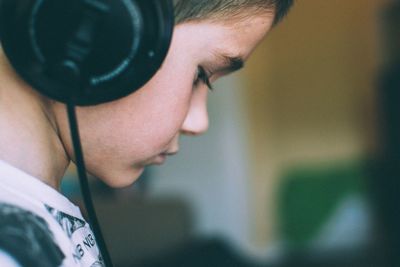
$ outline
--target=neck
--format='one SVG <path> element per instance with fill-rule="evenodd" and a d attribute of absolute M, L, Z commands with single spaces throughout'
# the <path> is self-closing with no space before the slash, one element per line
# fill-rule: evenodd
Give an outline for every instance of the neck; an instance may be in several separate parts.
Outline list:
<path fill-rule="evenodd" d="M 5 161 L 49 185 L 58 190 L 65 171 L 68 166 L 70 161 L 63 146 L 58 132 L 58 128 L 52 110 L 52 103 L 46 98 L 37 93 L 28 85 L 18 77 L 6 59 L 2 51 L 0 55 L 0 159 Z"/>

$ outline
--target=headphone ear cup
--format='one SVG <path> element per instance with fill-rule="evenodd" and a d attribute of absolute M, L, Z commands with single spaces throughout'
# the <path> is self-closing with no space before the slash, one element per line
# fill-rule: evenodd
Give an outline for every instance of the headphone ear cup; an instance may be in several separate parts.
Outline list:
<path fill-rule="evenodd" d="M 26 0 L 22 1 L 10 0 L 1 0 L 0 5 L 0 34 L 2 46 L 13 67 L 20 76 L 42 94 L 61 102 L 72 102 L 77 105 L 94 105 L 118 99 L 131 93 L 143 86 L 157 72 L 166 56 L 170 45 L 174 24 L 172 0 Z"/>

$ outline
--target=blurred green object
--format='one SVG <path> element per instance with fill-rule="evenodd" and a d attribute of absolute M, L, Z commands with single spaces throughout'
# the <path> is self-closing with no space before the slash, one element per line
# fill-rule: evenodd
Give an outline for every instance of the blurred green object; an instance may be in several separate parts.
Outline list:
<path fill-rule="evenodd" d="M 283 175 L 278 193 L 278 218 L 279 232 L 283 241 L 290 247 L 295 248 L 302 248 L 307 246 L 320 231 L 324 224 L 328 222 L 330 218 L 342 201 L 353 194 L 362 195 L 365 193 L 365 165 L 358 163 L 342 163 L 326 165 L 308 166 L 301 166 L 292 168 Z"/>

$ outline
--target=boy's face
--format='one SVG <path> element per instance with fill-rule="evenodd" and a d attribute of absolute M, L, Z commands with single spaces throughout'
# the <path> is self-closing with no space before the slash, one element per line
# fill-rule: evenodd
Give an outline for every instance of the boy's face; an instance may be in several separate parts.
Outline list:
<path fill-rule="evenodd" d="M 116 101 L 91 107 L 83 107 L 77 109 L 81 137 L 87 170 L 111 186 L 118 187 L 132 184 L 140 175 L 146 165 L 161 164 L 165 159 L 166 155 L 177 153 L 179 149 L 178 139 L 180 134 L 198 135 L 204 133 L 208 127 L 207 101 L 208 87 L 202 80 L 195 82 L 200 67 L 213 74 L 209 77 L 211 82 L 233 71 L 239 64 L 237 59 L 246 60 L 271 27 L 273 19 L 273 14 L 266 13 L 262 15 L 250 17 L 246 19 L 225 21 L 221 23 L 207 21 L 184 23 L 175 27 L 174 35 L 168 55 L 162 67 L 148 83 L 136 92 L 126 97 Z M 68 154 L 72 155 L 72 149 L 67 122 L 64 109 L 60 104 L 56 104 L 55 109 L 60 128 L 60 135 Z"/>

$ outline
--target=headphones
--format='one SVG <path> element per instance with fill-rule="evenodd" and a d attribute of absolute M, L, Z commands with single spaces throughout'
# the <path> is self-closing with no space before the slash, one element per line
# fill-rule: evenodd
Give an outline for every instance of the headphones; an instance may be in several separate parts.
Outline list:
<path fill-rule="evenodd" d="M 172 0 L 0 0 L 0 36 L 2 48 L 14 69 L 24 80 L 43 95 L 66 104 L 75 156 L 83 197 L 90 222 L 106 266 L 113 266 L 98 223 L 88 184 L 75 111 L 75 106 L 95 105 L 115 100 L 133 93 L 151 79 L 160 67 L 166 56 L 170 45 L 174 24 L 174 17 Z"/>
<path fill-rule="evenodd" d="M 0 5 L 0 37 L 4 51 L 17 73 L 34 88 L 44 95 L 61 102 L 72 102 L 77 105 L 94 105 L 118 99 L 133 92 L 142 86 L 154 75 L 161 65 L 168 51 L 174 24 L 173 9 L 171 0 L 9 0 L 1 0 Z"/>

